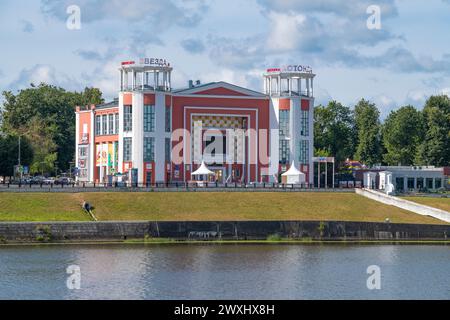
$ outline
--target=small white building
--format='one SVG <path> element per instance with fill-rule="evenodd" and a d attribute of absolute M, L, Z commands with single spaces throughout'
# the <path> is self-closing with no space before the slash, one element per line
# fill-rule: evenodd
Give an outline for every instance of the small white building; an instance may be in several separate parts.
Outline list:
<path fill-rule="evenodd" d="M 424 189 L 434 191 L 445 187 L 445 181 L 444 168 L 437 168 L 433 166 L 418 166 L 414 167 L 394 166 L 383 167 L 377 168 L 378 172 L 379 183 L 378 184 L 378 188 L 387 192 L 393 192 L 389 189 L 393 188 L 398 192 L 420 191 Z M 368 180 L 373 181 L 373 174 L 377 174 L 374 172 L 367 172 L 365 175 L 365 182 L 367 174 Z M 372 182 L 369 186 L 373 186 Z"/>

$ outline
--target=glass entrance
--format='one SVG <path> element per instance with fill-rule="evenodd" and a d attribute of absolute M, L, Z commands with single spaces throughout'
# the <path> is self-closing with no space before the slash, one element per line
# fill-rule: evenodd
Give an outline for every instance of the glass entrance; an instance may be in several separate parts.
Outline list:
<path fill-rule="evenodd" d="M 213 171 L 215 175 L 216 176 L 212 176 L 213 181 L 211 182 L 224 183 L 224 179 L 225 173 L 224 168 L 211 168 L 211 171 Z"/>
<path fill-rule="evenodd" d="M 147 185 L 151 185 L 152 183 L 152 173 L 151 171 L 147 171 L 146 174 L 146 183 Z"/>

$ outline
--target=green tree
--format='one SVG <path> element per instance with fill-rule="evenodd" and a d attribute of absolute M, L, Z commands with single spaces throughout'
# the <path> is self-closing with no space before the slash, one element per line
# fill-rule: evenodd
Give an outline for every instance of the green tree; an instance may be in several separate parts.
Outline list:
<path fill-rule="evenodd" d="M 353 157 L 355 146 L 355 141 L 356 136 L 355 132 L 353 112 L 347 107 L 336 101 L 332 101 L 326 106 L 319 105 L 315 109 L 315 121 L 314 125 L 315 145 L 316 150 L 323 154 L 327 154 L 336 158 L 336 165 L 340 166 L 348 158 Z"/>
<path fill-rule="evenodd" d="M 407 166 L 415 164 L 415 156 L 421 142 L 423 141 L 425 132 L 424 127 L 424 120 L 422 114 L 412 106 L 404 106 L 397 110 L 390 113 L 385 122 L 382 129 L 383 142 L 386 150 L 383 156 L 384 161 L 389 165 L 405 165 Z"/>
<path fill-rule="evenodd" d="M 446 166 L 450 166 L 450 101 L 449 97 L 445 95 L 433 96 L 428 99 L 423 110 L 423 113 L 425 125 L 425 137 L 418 150 L 416 160 L 418 164 L 425 165 Z"/>
<path fill-rule="evenodd" d="M 4 136 L 0 135 L 0 175 L 5 177 L 6 176 L 13 176 L 14 172 L 14 166 L 18 165 L 19 145 L 19 137 L 11 135 Z M 30 144 L 27 138 L 21 137 L 20 149 L 21 157 L 21 165 L 29 166 L 31 164 L 33 157 L 33 152 Z"/>
<path fill-rule="evenodd" d="M 32 146 L 35 155 L 31 166 L 33 172 L 39 172 L 43 169 L 51 172 L 56 161 L 60 170 L 68 170 L 69 164 L 73 160 L 75 152 L 75 106 L 80 105 L 103 103 L 101 92 L 95 88 L 87 88 L 82 92 L 69 92 L 61 88 L 45 84 L 41 84 L 19 91 L 18 95 L 8 91 L 3 93 L 4 98 L 2 131 L 7 134 L 20 135 L 28 138 Z"/>
<path fill-rule="evenodd" d="M 376 105 L 362 98 L 355 107 L 355 122 L 358 140 L 355 157 L 357 160 L 370 166 L 381 162 L 381 151 L 380 128 L 380 121 L 379 119 L 380 113 Z"/>

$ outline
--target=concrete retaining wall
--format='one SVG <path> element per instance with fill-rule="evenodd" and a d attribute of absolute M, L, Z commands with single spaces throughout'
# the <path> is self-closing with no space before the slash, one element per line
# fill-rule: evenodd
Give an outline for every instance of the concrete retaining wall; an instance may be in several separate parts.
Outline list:
<path fill-rule="evenodd" d="M 8 243 L 15 242 L 85 241 L 115 241 L 135 239 L 143 239 L 147 236 L 154 238 L 168 238 L 182 240 L 265 240 L 268 236 L 277 234 L 284 238 L 322 240 L 447 240 L 447 235 L 450 235 L 450 225 L 422 225 L 379 223 L 344 222 L 290 221 L 243 221 L 241 222 L 91 222 L 65 223 L 0 223 L 0 242 Z"/>
<path fill-rule="evenodd" d="M 366 197 L 380 202 L 386 204 L 395 206 L 418 214 L 426 216 L 430 216 L 446 222 L 450 222 L 450 212 L 438 209 L 410 201 L 396 197 L 387 195 L 383 193 L 377 191 L 366 189 L 356 189 L 356 193 Z"/>

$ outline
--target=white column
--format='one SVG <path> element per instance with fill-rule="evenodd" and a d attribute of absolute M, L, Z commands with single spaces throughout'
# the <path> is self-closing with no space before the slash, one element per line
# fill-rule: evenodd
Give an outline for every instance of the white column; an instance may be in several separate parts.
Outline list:
<path fill-rule="evenodd" d="M 154 76 L 154 90 L 156 93 L 157 87 L 157 73 L 154 71 L 153 70 Z"/>
<path fill-rule="evenodd" d="M 168 84 L 167 77 L 168 79 L 167 73 L 165 70 L 163 74 L 164 82 L 164 90 L 167 91 L 168 89 Z"/>
<path fill-rule="evenodd" d="M 279 170 L 279 99 L 275 99 L 271 98 L 270 101 L 270 112 L 269 116 L 270 126 L 270 171 L 269 171 L 272 176 L 278 174 Z"/>
<path fill-rule="evenodd" d="M 271 97 L 272 93 L 272 79 L 273 78 L 269 77 L 269 94 Z"/>
<path fill-rule="evenodd" d="M 145 72 L 142 72 L 142 80 L 141 87 L 143 91 L 145 87 Z"/>
<path fill-rule="evenodd" d="M 160 77 L 160 76 L 159 72 L 156 72 L 156 88 L 159 89 Z"/>
<path fill-rule="evenodd" d="M 332 182 L 332 187 L 334 190 L 335 186 L 335 164 L 333 161 L 332 166 L 333 164 L 333 169 L 332 173 L 333 171 Z"/>
<path fill-rule="evenodd" d="M 318 187 L 320 190 L 320 179 L 321 181 L 320 176 L 320 164 L 321 164 L 319 160 L 318 165 Z"/>
<path fill-rule="evenodd" d="M 79 112 L 76 112 L 76 133 L 75 152 L 75 167 L 79 167 L 79 145 L 80 127 L 80 121 Z M 78 178 L 77 179 L 78 181 Z"/>
<path fill-rule="evenodd" d="M 123 173 L 123 148 L 124 128 L 123 124 L 124 118 L 123 95 L 123 93 L 119 93 L 119 101 L 118 105 L 119 109 L 119 128 L 118 132 L 119 132 L 118 153 L 118 171 L 119 173 Z"/>
<path fill-rule="evenodd" d="M 311 168 L 313 171 L 313 167 L 314 147 L 314 99 L 308 100 L 309 102 L 309 138 L 308 136 L 309 142 L 309 170 L 311 173 Z M 310 182 L 308 183 L 313 183 L 313 174 L 310 173 Z"/>
<path fill-rule="evenodd" d="M 132 143 L 132 152 L 133 168 L 138 169 L 138 183 L 143 183 L 144 179 L 143 153 L 143 92 L 134 92 L 133 95 L 132 125 L 133 138 Z"/>
<path fill-rule="evenodd" d="M 277 87 L 278 91 L 278 95 L 281 95 L 281 76 L 278 76 L 278 87 L 277 85 L 278 89 Z"/>
<path fill-rule="evenodd" d="M 124 90 L 125 92 L 128 88 L 128 72 L 125 68 L 123 71 L 123 76 Z"/>
<path fill-rule="evenodd" d="M 314 78 L 311 78 L 311 97 L 314 97 L 314 88 L 313 84 Z"/>
<path fill-rule="evenodd" d="M 171 84 L 171 71 L 169 71 L 168 78 L 168 87 L 169 91 L 170 91 L 172 87 Z"/>
<path fill-rule="evenodd" d="M 307 78 L 306 81 L 307 96 L 310 97 L 310 79 Z"/>
<path fill-rule="evenodd" d="M 87 179 L 91 182 L 94 182 L 94 172 L 96 165 L 95 144 L 95 114 L 93 110 L 91 110 L 90 115 L 90 134 L 89 138 L 90 142 L 89 147 L 89 158 L 88 165 L 89 175 L 89 179 Z"/>

